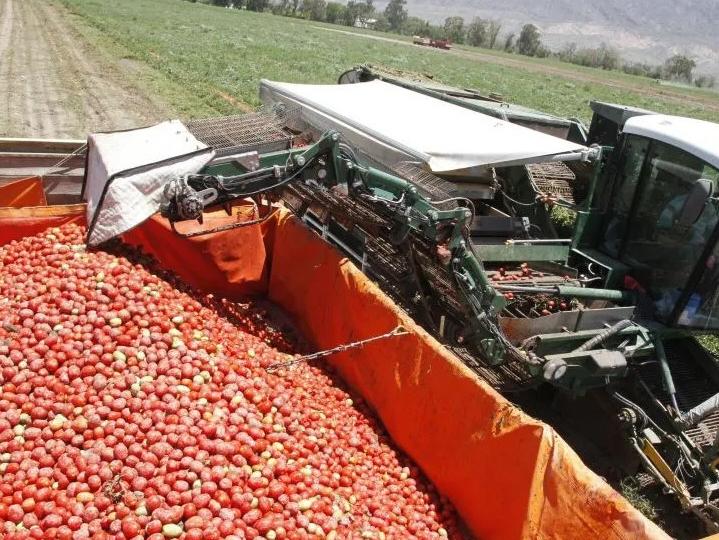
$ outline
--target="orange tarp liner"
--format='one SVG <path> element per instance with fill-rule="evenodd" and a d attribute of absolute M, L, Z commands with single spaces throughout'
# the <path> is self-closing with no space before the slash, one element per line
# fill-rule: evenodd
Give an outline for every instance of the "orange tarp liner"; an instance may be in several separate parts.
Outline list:
<path fill-rule="evenodd" d="M 85 205 L 76 205 L 20 208 L 0 208 L 0 245 L 28 236 L 39 233 L 48 228 L 59 226 L 71 222 L 85 222 Z"/>
<path fill-rule="evenodd" d="M 173 234 L 164 220 L 156 217 L 124 236 L 125 242 L 140 245 L 193 285 L 233 297 L 260 291 L 294 317 L 303 333 L 320 349 L 383 333 L 401 324 L 410 332 L 329 358 L 347 382 L 371 404 L 398 446 L 414 459 L 441 492 L 451 500 L 472 532 L 479 538 L 667 538 L 660 529 L 645 518 L 603 480 L 588 469 L 551 427 L 531 418 L 505 400 L 411 320 L 351 263 L 286 212 L 264 224 L 185 240 Z M 0 215 L 0 230 L 17 226 L 28 234 L 36 231 L 37 219 L 31 227 L 19 218 Z M 47 226 L 57 225 L 57 216 L 48 216 Z M 0 241 L 12 235 L 2 234 Z"/>
<path fill-rule="evenodd" d="M 265 294 L 267 290 L 272 252 L 271 244 L 276 226 L 276 220 L 272 219 L 260 226 L 248 226 L 221 233 L 200 236 L 190 239 L 183 239 L 169 231 L 166 221 L 158 218 L 150 220 L 125 235 L 125 240 L 130 243 L 142 245 L 145 251 L 153 254 L 164 267 L 171 269 L 188 283 L 199 289 L 230 298 L 251 294 Z M 237 219 L 255 219 L 254 206 L 236 205 L 233 209 L 233 216 L 228 218 L 224 211 L 205 217 L 204 223 L 200 228 L 205 229 L 226 225 Z"/>
<path fill-rule="evenodd" d="M 17 208 L 24 207 L 43 206 L 47 204 L 42 182 L 42 178 L 35 176 L 12 181 L 0 187 L 0 207 L 8 207 Z"/>

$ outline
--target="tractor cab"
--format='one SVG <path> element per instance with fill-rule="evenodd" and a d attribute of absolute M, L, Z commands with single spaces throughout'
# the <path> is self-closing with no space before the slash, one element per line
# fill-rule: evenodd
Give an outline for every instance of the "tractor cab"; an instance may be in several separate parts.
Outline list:
<path fill-rule="evenodd" d="M 719 125 L 699 120 L 652 114 L 637 109 L 614 111 L 617 132 L 614 137 L 611 132 L 612 120 L 596 112 L 607 112 L 607 104 L 595 108 L 595 119 L 590 130 L 601 143 L 614 143 L 614 149 L 605 160 L 603 173 L 598 182 L 586 216 L 575 240 L 577 252 L 595 259 L 609 270 L 606 274 L 614 283 L 607 284 L 635 290 L 643 300 L 641 318 L 654 319 L 668 326 L 707 330 L 719 330 L 719 205 Z"/>

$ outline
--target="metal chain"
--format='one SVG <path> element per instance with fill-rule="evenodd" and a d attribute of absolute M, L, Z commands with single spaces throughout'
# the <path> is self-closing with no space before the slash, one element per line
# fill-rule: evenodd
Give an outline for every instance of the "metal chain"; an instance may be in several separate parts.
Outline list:
<path fill-rule="evenodd" d="M 267 367 L 265 371 L 273 372 L 286 367 L 290 367 L 297 364 L 306 362 L 331 355 L 337 353 L 342 352 L 361 347 L 369 343 L 397 336 L 405 335 L 409 333 L 403 326 L 399 325 L 392 330 L 386 333 L 361 340 L 337 346 L 332 348 L 305 355 L 296 357 L 290 360 L 273 364 Z"/>

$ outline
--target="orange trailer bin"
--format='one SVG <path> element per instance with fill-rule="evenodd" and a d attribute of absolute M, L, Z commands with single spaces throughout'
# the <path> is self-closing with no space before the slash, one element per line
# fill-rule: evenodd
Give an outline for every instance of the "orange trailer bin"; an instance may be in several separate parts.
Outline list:
<path fill-rule="evenodd" d="M 503 398 L 409 318 L 356 267 L 288 213 L 283 211 L 263 224 L 187 239 L 174 235 L 166 221 L 156 216 L 123 236 L 125 242 L 140 246 L 194 287 L 232 299 L 249 294 L 263 294 L 286 311 L 317 350 L 381 334 L 402 325 L 409 333 L 326 358 L 352 388 L 370 403 L 398 447 L 408 454 L 442 493 L 451 500 L 471 532 L 479 538 L 666 538 L 665 534 L 594 473 L 590 471 L 552 428 L 530 417 Z M 69 221 L 85 222 L 83 205 L 66 206 L 0 209 L 0 245 Z M 223 219 L 219 213 L 211 219 Z"/>

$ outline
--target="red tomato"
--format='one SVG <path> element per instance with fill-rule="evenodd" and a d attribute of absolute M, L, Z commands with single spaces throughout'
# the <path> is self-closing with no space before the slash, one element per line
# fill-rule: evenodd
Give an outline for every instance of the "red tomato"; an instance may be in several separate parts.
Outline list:
<path fill-rule="evenodd" d="M 413 466 L 392 447 L 366 405 L 350 396 L 328 373 L 313 365 L 300 365 L 288 376 L 267 373 L 266 366 L 286 359 L 297 350 L 298 338 L 278 330 L 269 312 L 254 301 L 235 303 L 193 290 L 134 249 L 117 244 L 109 251 L 84 249 L 84 228 L 67 224 L 0 247 L 0 300 L 0 319 L 8 323 L 0 327 L 0 450 L 3 466 L 0 488 L 0 532 L 21 522 L 30 538 L 104 538 L 108 536 L 164 540 L 163 528 L 186 539 L 250 538 L 275 532 L 278 537 L 297 538 L 334 530 L 338 539 L 358 536 L 368 525 L 390 537 L 435 536 L 442 527 L 449 537 L 459 537 L 455 513 Z M 532 275 L 526 263 L 521 273 Z"/>

